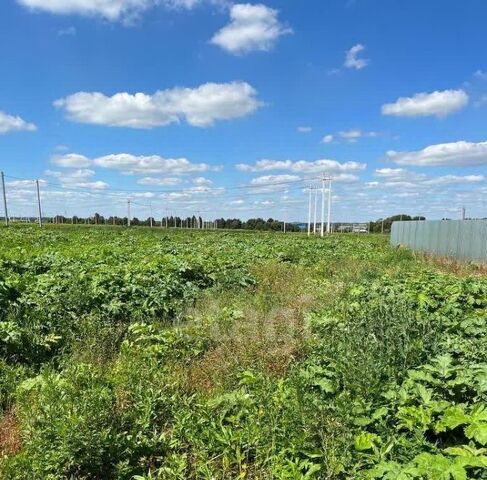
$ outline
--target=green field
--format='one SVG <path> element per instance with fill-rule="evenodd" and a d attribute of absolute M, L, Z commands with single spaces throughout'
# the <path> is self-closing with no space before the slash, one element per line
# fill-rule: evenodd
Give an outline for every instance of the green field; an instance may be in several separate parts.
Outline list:
<path fill-rule="evenodd" d="M 416 257 L 408 250 L 393 250 L 384 236 L 337 235 L 322 239 L 299 234 L 80 227 L 39 228 L 20 226 L 0 230 L 0 478 L 29 480 L 78 479 L 255 479 L 425 479 L 438 480 L 487 479 L 487 277 L 473 267 L 448 265 Z"/>

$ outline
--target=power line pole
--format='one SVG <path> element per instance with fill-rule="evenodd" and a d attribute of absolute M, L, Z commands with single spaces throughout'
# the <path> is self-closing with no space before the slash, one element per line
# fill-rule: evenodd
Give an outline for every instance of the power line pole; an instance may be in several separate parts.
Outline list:
<path fill-rule="evenodd" d="M 308 228 L 307 232 L 308 236 L 310 236 L 311 228 L 311 215 L 312 197 L 312 190 L 310 185 L 309 190 L 309 198 L 308 221 Z"/>
<path fill-rule="evenodd" d="M 325 175 L 323 172 L 322 177 L 322 192 L 321 213 L 321 225 L 320 232 L 322 238 L 324 235 L 324 231 L 325 211 Z"/>
<path fill-rule="evenodd" d="M 9 225 L 9 221 L 7 204 L 7 200 L 6 193 L 4 176 L 4 172 L 2 170 L 1 174 L 1 178 L 3 194 L 3 198 L 5 217 L 5 223 L 8 228 Z"/>
<path fill-rule="evenodd" d="M 332 195 L 331 197 L 332 191 L 332 180 L 330 176 L 329 180 L 328 199 L 328 209 L 327 228 L 327 233 L 330 234 L 331 232 L 331 209 Z"/>
<path fill-rule="evenodd" d="M 127 201 L 128 215 L 128 219 L 127 226 L 130 227 L 131 225 L 131 201 L 129 198 Z"/>
<path fill-rule="evenodd" d="M 150 213 L 150 228 L 153 228 L 152 210 L 152 206 L 150 201 L 149 203 Z"/>
<path fill-rule="evenodd" d="M 314 236 L 316 234 L 317 218 L 317 206 L 318 194 L 318 190 L 319 189 L 315 188 L 314 207 L 314 211 L 313 232 Z"/>
<path fill-rule="evenodd" d="M 39 226 L 42 227 L 42 214 L 41 203 L 40 194 L 39 181 L 37 178 L 36 183 L 37 194 L 38 208 L 38 216 Z"/>

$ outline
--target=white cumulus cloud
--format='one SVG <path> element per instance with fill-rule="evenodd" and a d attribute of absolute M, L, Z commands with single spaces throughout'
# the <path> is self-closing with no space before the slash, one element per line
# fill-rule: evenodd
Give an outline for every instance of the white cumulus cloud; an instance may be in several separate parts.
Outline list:
<path fill-rule="evenodd" d="M 184 8 L 188 9 L 192 8 L 201 2 L 201 0 L 17 0 L 17 3 L 33 11 L 41 11 L 58 15 L 77 15 L 89 17 L 100 17 L 109 21 L 123 21 L 129 23 L 140 16 L 143 12 L 155 6 L 160 5 L 171 8 Z"/>
<path fill-rule="evenodd" d="M 464 166 L 487 165 L 487 141 L 477 143 L 462 141 L 432 145 L 417 151 L 407 151 L 399 152 L 391 150 L 386 154 L 389 159 L 397 164 L 402 165 L 435 166 Z"/>
<path fill-rule="evenodd" d="M 292 33 L 292 30 L 279 22 L 278 17 L 278 11 L 261 4 L 250 4 L 234 4 L 230 9 L 230 23 L 217 32 L 210 42 L 233 54 L 244 54 L 253 51 L 266 51 L 271 49 L 279 37 L 286 34 Z"/>
<path fill-rule="evenodd" d="M 85 16 L 99 16 L 111 21 L 116 21 L 120 19 L 137 15 L 155 4 L 156 0 L 17 0 L 18 3 L 33 10 L 43 11 L 54 14 L 62 15 L 75 14 Z"/>
<path fill-rule="evenodd" d="M 408 171 L 402 168 L 379 168 L 381 169 L 376 169 L 376 173 L 378 176 L 390 178 L 392 177 L 394 178 L 406 176 L 408 173 Z"/>
<path fill-rule="evenodd" d="M 148 129 L 163 126 L 184 120 L 190 125 L 200 127 L 208 127 L 220 120 L 227 120 L 245 116 L 257 110 L 262 104 L 256 99 L 257 93 L 252 86 L 244 82 L 232 82 L 230 83 L 207 83 L 195 88 L 184 88 L 178 87 L 171 89 L 161 90 L 152 95 L 141 93 L 117 93 L 112 96 L 107 96 L 98 92 L 79 92 L 55 101 L 54 105 L 58 108 L 63 109 L 69 119 L 76 122 L 117 127 L 124 127 Z"/>
<path fill-rule="evenodd" d="M 419 182 L 425 179 L 427 175 L 411 171 L 401 168 L 379 168 L 381 169 L 376 169 L 375 174 L 380 177 L 384 178 L 390 182 L 404 181 L 413 182 Z"/>
<path fill-rule="evenodd" d="M 6 182 L 6 186 L 8 187 L 19 188 L 33 188 L 37 186 L 36 181 L 37 180 L 14 180 L 12 181 Z M 42 180 L 38 180 L 39 184 L 39 186 L 44 186 L 48 183 L 46 181 L 41 179 Z"/>
<path fill-rule="evenodd" d="M 358 57 L 361 52 L 365 50 L 365 46 L 361 44 L 356 44 L 346 52 L 346 55 L 344 65 L 347 68 L 353 68 L 359 70 L 365 68 L 369 63 L 369 59 L 360 58 Z"/>
<path fill-rule="evenodd" d="M 136 182 L 141 185 L 160 186 L 174 186 L 182 183 L 182 179 L 177 177 L 156 178 L 154 177 L 143 177 Z"/>
<path fill-rule="evenodd" d="M 348 173 L 361 171 L 366 168 L 366 164 L 352 161 L 341 163 L 335 160 L 326 159 L 322 159 L 314 161 L 309 161 L 275 160 L 264 159 L 257 161 L 254 165 L 244 164 L 237 164 L 236 169 L 245 172 L 256 172 L 278 170 L 288 170 L 297 173 L 313 173 L 324 172 L 330 174 Z"/>
<path fill-rule="evenodd" d="M 144 175 L 157 174 L 182 175 L 197 172 L 203 172 L 220 169 L 217 167 L 213 167 L 205 163 L 193 163 L 185 158 L 165 158 L 158 155 L 144 156 L 139 156 L 123 153 L 121 154 L 112 154 L 100 157 L 94 159 L 94 164 L 99 167 L 116 170 L 120 171 L 125 174 L 140 174 Z"/>
<path fill-rule="evenodd" d="M 4 134 L 16 131 L 35 131 L 36 127 L 34 124 L 27 122 L 18 116 L 13 116 L 6 113 L 0 111 L 0 134 Z"/>
<path fill-rule="evenodd" d="M 455 90 L 435 91 L 431 93 L 418 93 L 411 97 L 401 97 L 395 102 L 382 105 L 382 114 L 387 115 L 410 117 L 427 116 L 431 116 L 444 117 L 457 111 L 463 108 L 468 104 L 469 98 L 465 91 L 461 90 Z"/>
<path fill-rule="evenodd" d="M 50 158 L 52 163 L 58 166 L 69 168 L 81 168 L 90 166 L 93 163 L 90 159 L 83 155 L 72 153 L 61 155 L 56 155 Z"/>
<path fill-rule="evenodd" d="M 259 186 L 273 184 L 286 183 L 300 180 L 300 176 L 292 175 L 282 174 L 284 175 L 269 175 L 257 177 L 251 180 L 251 185 L 255 185 Z"/>
<path fill-rule="evenodd" d="M 210 180 L 204 177 L 197 177 L 192 180 L 194 185 L 199 186 L 209 186 L 213 184 L 214 183 Z"/>
<path fill-rule="evenodd" d="M 45 175 L 54 177 L 61 183 L 63 187 L 70 188 L 83 188 L 95 190 L 104 190 L 109 186 L 106 182 L 91 180 L 95 173 L 92 169 L 76 169 L 76 170 L 62 171 L 58 171 L 46 170 Z"/>
<path fill-rule="evenodd" d="M 453 184 L 463 184 L 480 183 L 485 181 L 485 177 L 482 175 L 467 175 L 463 176 L 453 175 L 446 175 L 434 178 L 433 178 L 424 182 L 425 185 L 443 186 Z"/>

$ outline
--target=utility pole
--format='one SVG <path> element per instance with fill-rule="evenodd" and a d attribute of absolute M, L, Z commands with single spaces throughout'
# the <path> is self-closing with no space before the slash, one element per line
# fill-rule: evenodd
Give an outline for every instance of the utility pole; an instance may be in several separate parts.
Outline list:
<path fill-rule="evenodd" d="M 465 220 L 466 218 L 466 208 L 464 207 L 462 207 L 462 220 Z"/>
<path fill-rule="evenodd" d="M 317 206 L 318 194 L 318 190 L 316 187 L 315 191 L 314 204 L 314 211 L 313 232 L 314 236 L 316 234 L 317 220 Z"/>
<path fill-rule="evenodd" d="M 312 189 L 310 185 L 309 190 L 309 196 L 308 221 L 308 229 L 307 233 L 309 237 L 310 236 L 311 228 L 311 215 L 312 197 Z"/>
<path fill-rule="evenodd" d="M 323 172 L 322 177 L 322 192 L 321 213 L 321 225 L 320 232 L 322 238 L 324 235 L 324 231 L 325 211 L 325 175 Z"/>
<path fill-rule="evenodd" d="M 150 214 L 150 228 L 153 228 L 153 224 L 152 211 L 152 207 L 151 202 L 149 202 Z"/>
<path fill-rule="evenodd" d="M 383 235 L 384 231 L 384 218 L 382 218 L 381 227 L 381 232 Z"/>
<path fill-rule="evenodd" d="M 37 194 L 38 208 L 38 215 L 39 227 L 42 227 L 42 214 L 41 203 L 40 194 L 39 181 L 37 178 L 36 183 Z"/>
<path fill-rule="evenodd" d="M 131 201 L 129 198 L 127 201 L 128 214 L 128 218 L 127 216 L 128 221 L 127 224 L 129 228 L 131 225 Z"/>
<path fill-rule="evenodd" d="M 330 176 L 329 180 L 328 199 L 328 208 L 327 227 L 327 233 L 330 234 L 331 232 L 331 215 L 332 189 L 332 180 Z"/>
<path fill-rule="evenodd" d="M 6 193 L 4 176 L 4 172 L 2 170 L 1 175 L 1 179 L 3 194 L 3 198 L 5 217 L 5 223 L 8 228 L 9 225 L 9 221 L 7 204 L 7 200 Z"/>

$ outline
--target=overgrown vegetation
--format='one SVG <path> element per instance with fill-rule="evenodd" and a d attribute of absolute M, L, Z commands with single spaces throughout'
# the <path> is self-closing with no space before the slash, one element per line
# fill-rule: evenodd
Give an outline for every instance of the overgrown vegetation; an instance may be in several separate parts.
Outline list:
<path fill-rule="evenodd" d="M 487 279 L 470 266 L 450 274 L 444 266 L 417 259 L 407 250 L 392 250 L 383 236 L 338 235 L 323 239 L 296 235 L 73 227 L 38 229 L 23 227 L 0 230 L 0 477 L 8 479 L 256 479 L 413 479 L 450 480 L 487 479 Z"/>

